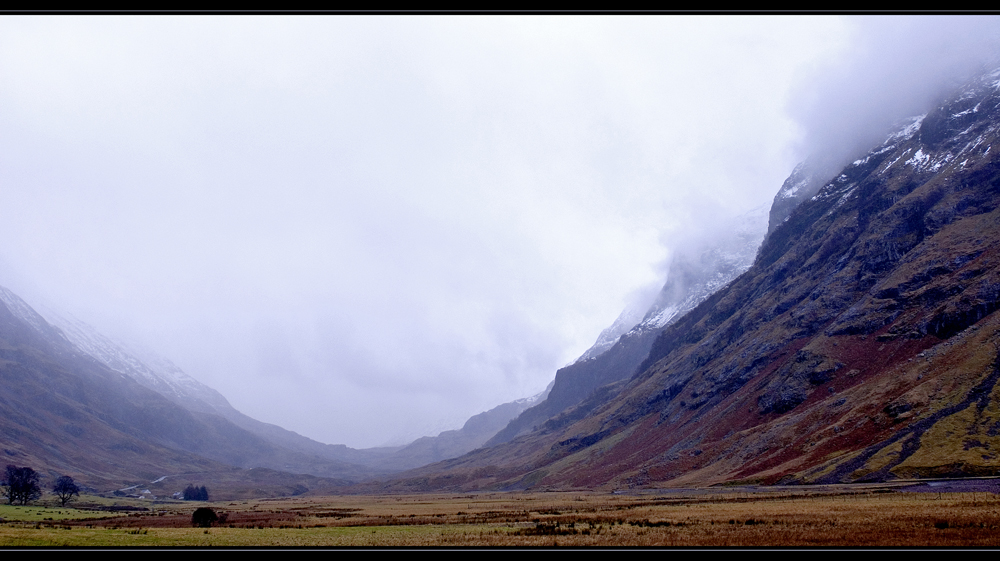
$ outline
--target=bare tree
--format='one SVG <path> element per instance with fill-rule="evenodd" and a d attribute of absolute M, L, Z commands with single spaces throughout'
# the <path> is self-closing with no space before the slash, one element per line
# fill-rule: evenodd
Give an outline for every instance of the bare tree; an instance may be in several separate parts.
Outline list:
<path fill-rule="evenodd" d="M 3 481 L 0 484 L 3 496 L 7 498 L 8 504 L 25 505 L 41 497 L 41 490 L 39 486 L 39 476 L 31 467 L 17 467 L 13 465 L 7 465 Z"/>
<path fill-rule="evenodd" d="M 79 495 L 79 488 L 75 483 L 72 477 L 68 476 L 61 476 L 56 481 L 55 485 L 52 490 L 60 500 L 63 507 L 71 500 L 74 495 L 78 497 Z"/>

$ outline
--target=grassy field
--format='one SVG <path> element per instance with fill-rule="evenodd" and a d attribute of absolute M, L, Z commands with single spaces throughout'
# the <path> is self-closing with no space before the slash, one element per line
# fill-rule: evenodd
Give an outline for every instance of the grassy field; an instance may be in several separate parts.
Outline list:
<path fill-rule="evenodd" d="M 856 488 L 848 490 L 785 489 L 749 492 L 734 489 L 617 495 L 586 493 L 502 493 L 467 495 L 415 495 L 306 497 L 211 503 L 141 503 L 150 510 L 129 513 L 53 507 L 3 507 L 0 511 L 0 546 L 377 546 L 953 546 L 1000 546 L 1000 497 L 990 493 L 902 493 Z M 206 504 L 227 519 L 210 529 L 190 527 L 191 511 Z"/>

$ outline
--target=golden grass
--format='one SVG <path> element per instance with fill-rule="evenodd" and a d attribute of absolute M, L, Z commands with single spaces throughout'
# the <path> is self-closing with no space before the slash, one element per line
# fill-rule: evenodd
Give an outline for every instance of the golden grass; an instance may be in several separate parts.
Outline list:
<path fill-rule="evenodd" d="M 439 546 L 976 546 L 1000 546 L 1000 497 L 984 493 L 923 494 L 883 492 L 862 488 L 837 493 L 791 488 L 775 491 L 751 493 L 737 489 L 622 495 L 586 493 L 503 493 L 463 495 L 351 496 L 274 499 L 210 504 L 216 511 L 228 513 L 226 527 L 191 528 L 189 522 L 192 503 L 164 505 L 156 515 L 138 514 L 99 521 L 71 520 L 8 522 L 0 525 L 0 546 L 315 546 L 338 547 Z"/>

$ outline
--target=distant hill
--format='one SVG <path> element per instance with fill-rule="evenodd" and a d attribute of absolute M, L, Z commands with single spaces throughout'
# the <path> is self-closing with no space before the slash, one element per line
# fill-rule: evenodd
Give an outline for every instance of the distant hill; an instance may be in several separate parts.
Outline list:
<path fill-rule="evenodd" d="M 42 308 L 45 318 L 9 290 L 0 288 L 0 300 L 24 327 L 49 340 L 49 348 L 64 348 L 64 352 L 99 364 L 158 394 L 186 411 L 192 418 L 213 428 L 219 440 L 208 446 L 194 446 L 191 442 L 181 439 L 174 444 L 230 465 L 246 468 L 263 467 L 338 479 L 344 482 L 384 475 L 461 455 L 480 446 L 520 412 L 544 397 L 546 392 L 538 396 L 503 404 L 469 419 L 461 429 L 446 431 L 435 437 L 424 437 L 408 445 L 388 448 L 354 449 L 345 446 L 320 443 L 276 425 L 261 422 L 238 411 L 217 391 L 195 380 L 167 359 L 146 350 L 138 350 L 111 339 L 84 322 L 49 308 Z M 207 434 L 211 431 L 204 427 L 201 432 Z"/>
<path fill-rule="evenodd" d="M 175 403 L 183 400 L 183 392 L 173 392 L 173 400 L 103 363 L 73 343 L 63 331 L 49 324 L 19 297 L 0 286 L 0 407 L 0 457 L 8 464 L 31 466 L 46 477 L 69 475 L 87 485 L 101 487 L 150 482 L 189 473 L 232 483 L 250 481 L 247 468 L 264 468 L 285 474 L 282 484 L 294 490 L 305 481 L 327 487 L 345 484 L 371 474 L 370 469 L 294 451 L 273 444 L 214 413 L 205 411 L 208 402 L 224 398 L 202 388 L 204 398 L 188 409 Z M 262 493 L 289 494 L 273 488 Z M 126 361 L 125 355 L 117 353 L 116 358 Z M 146 379 L 147 384 L 155 386 L 158 382 Z"/>

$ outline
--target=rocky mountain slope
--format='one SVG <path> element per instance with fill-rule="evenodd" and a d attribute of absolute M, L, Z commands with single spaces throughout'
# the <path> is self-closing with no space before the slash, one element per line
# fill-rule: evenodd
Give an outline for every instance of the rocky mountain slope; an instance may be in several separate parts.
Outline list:
<path fill-rule="evenodd" d="M 486 442 L 487 446 L 497 445 L 529 432 L 549 419 L 584 400 L 599 387 L 630 377 L 646 357 L 659 332 L 736 278 L 750 267 L 765 233 L 766 221 L 765 209 L 761 208 L 739 217 L 712 238 L 677 253 L 672 257 L 666 282 L 644 313 L 638 314 L 627 307 L 611 327 L 603 331 L 594 345 L 575 362 L 559 370 L 547 399 L 522 413 Z"/>
<path fill-rule="evenodd" d="M 905 122 L 880 145 L 819 184 L 813 196 L 772 212 L 770 231 L 750 269 L 659 333 L 635 374 L 599 388 L 580 403 L 510 441 L 412 472 L 382 487 L 394 489 L 494 489 L 676 486 L 741 481 L 772 483 L 880 480 L 899 477 L 996 474 L 1000 469 L 1000 316 L 1000 160 L 992 145 L 1000 142 L 1000 70 L 976 77 L 927 113 Z M 793 174 L 783 191 L 803 182 Z"/>

